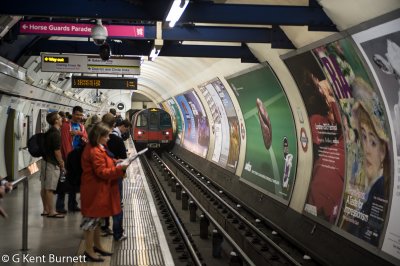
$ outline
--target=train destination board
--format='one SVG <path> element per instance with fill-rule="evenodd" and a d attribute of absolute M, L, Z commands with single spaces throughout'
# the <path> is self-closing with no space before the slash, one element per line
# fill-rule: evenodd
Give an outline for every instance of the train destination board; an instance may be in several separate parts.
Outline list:
<path fill-rule="evenodd" d="M 140 75 L 140 66 L 141 62 L 140 58 L 134 57 L 125 57 L 111 58 L 105 61 L 97 56 L 80 55 L 62 54 L 49 54 L 43 53 L 41 56 L 42 68 L 42 72 L 55 72 L 78 73 L 112 74 L 127 75 Z"/>
<path fill-rule="evenodd" d="M 137 79 L 131 78 L 122 78 L 102 77 L 98 77 L 78 76 L 72 76 L 72 88 L 81 88 L 104 89 L 120 89 L 137 90 Z"/>

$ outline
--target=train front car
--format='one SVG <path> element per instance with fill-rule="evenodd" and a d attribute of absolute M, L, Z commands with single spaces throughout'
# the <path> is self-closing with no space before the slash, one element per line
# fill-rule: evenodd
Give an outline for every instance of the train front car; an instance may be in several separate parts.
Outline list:
<path fill-rule="evenodd" d="M 172 147 L 173 143 L 173 129 L 170 114 L 162 109 L 154 108 L 149 108 L 136 113 L 135 113 L 133 121 L 133 140 L 138 151 L 144 148 L 155 149 L 167 149 Z"/>

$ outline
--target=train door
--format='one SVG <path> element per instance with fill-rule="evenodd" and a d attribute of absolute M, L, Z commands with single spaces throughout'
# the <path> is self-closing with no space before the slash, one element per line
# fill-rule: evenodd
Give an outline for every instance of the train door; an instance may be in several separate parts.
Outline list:
<path fill-rule="evenodd" d="M 165 112 L 161 111 L 163 112 L 160 112 L 160 121 L 159 125 L 160 129 L 160 137 L 161 143 L 169 143 L 173 138 L 173 130 L 172 126 L 171 117 L 169 114 L 170 113 Z"/>
<path fill-rule="evenodd" d="M 136 123 L 134 129 L 134 140 L 138 143 L 147 143 L 148 139 L 148 123 L 147 112 L 142 112 L 137 115 Z"/>
<path fill-rule="evenodd" d="M 159 142 L 161 135 L 160 137 L 159 118 L 159 113 L 157 109 L 156 111 L 150 110 L 149 115 L 149 128 L 148 139 L 150 140 L 154 140 L 155 144 Z M 149 142 L 149 146 L 151 147 L 152 146 Z M 154 143 L 153 146 L 155 146 Z"/>
<path fill-rule="evenodd" d="M 21 135 L 20 125 L 19 120 L 19 113 L 14 109 L 9 107 L 7 114 L 8 114 L 7 119 L 5 130 L 4 146 L 4 150 L 6 169 L 9 180 L 15 180 L 18 170 L 19 152 L 19 143 Z"/>
<path fill-rule="evenodd" d="M 31 129 L 30 128 L 31 121 L 31 116 L 20 113 L 18 119 L 19 119 L 20 129 L 21 130 L 20 135 L 21 136 L 19 148 L 19 170 L 20 170 L 27 167 L 33 160 L 28 151 L 27 146 L 28 140 L 30 136 Z"/>
<path fill-rule="evenodd" d="M 6 165 L 5 156 L 5 132 L 8 115 L 7 114 L 7 107 L 1 106 L 0 107 L 0 154 L 1 152 L 0 159 L 0 177 L 6 177 L 7 175 Z"/>

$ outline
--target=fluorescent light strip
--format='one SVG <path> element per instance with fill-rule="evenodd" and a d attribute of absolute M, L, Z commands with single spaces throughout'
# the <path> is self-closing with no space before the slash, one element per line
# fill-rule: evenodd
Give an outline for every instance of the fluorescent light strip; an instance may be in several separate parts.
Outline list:
<path fill-rule="evenodd" d="M 241 43 L 237 42 L 213 42 L 195 41 L 184 41 L 183 40 L 182 45 L 199 45 L 216 46 L 241 46 Z"/>
<path fill-rule="evenodd" d="M 167 16 L 166 21 L 169 22 L 169 27 L 174 27 L 176 23 L 180 18 L 183 13 L 189 2 L 189 0 L 184 0 L 184 4 L 182 8 L 180 6 L 182 0 L 174 0 L 174 1 L 169 12 Z"/>
<path fill-rule="evenodd" d="M 151 61 L 155 61 L 154 60 L 158 55 L 160 51 L 161 50 L 156 49 L 156 47 L 152 47 L 154 48 L 151 50 L 150 56 L 149 54 L 149 58 Z"/>

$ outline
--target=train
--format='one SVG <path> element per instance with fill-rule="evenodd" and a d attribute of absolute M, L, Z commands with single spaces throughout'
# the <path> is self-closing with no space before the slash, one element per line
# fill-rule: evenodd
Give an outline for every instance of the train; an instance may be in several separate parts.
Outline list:
<path fill-rule="evenodd" d="M 148 108 L 134 113 L 131 120 L 132 124 L 131 135 L 136 148 L 138 150 L 145 148 L 161 150 L 164 149 L 172 149 L 174 142 L 174 134 L 171 116 L 168 112 L 158 108 Z"/>

